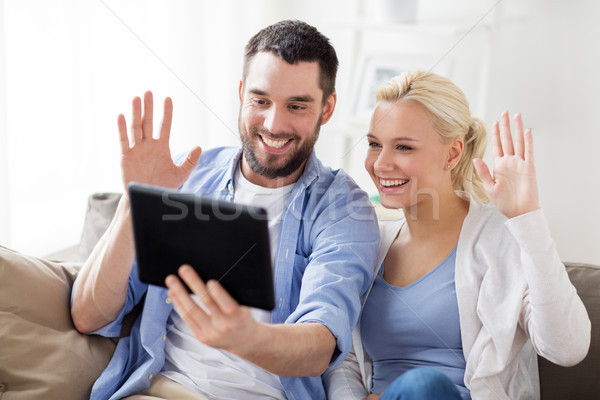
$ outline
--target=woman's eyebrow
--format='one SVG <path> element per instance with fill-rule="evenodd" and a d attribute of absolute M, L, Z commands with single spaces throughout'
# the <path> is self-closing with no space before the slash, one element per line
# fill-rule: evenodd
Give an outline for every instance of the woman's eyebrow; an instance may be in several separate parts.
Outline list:
<path fill-rule="evenodd" d="M 414 138 L 403 136 L 399 137 L 396 137 L 391 140 L 398 141 L 407 141 L 418 142 L 420 141 Z M 378 138 L 369 132 L 366 136 L 369 138 L 376 139 Z"/>

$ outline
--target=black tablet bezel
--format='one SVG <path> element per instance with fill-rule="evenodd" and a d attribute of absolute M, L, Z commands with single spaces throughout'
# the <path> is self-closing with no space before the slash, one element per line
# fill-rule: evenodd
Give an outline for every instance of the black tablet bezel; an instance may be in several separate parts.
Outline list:
<path fill-rule="evenodd" d="M 211 279 L 217 280 L 241 304 L 271 311 L 275 306 L 267 214 L 263 208 L 238 204 L 208 196 L 199 195 L 131 182 L 128 187 L 139 279 L 143 282 L 164 287 L 165 278 L 170 274 L 176 274 L 178 268 L 185 263 L 191 265 L 205 282 Z"/>

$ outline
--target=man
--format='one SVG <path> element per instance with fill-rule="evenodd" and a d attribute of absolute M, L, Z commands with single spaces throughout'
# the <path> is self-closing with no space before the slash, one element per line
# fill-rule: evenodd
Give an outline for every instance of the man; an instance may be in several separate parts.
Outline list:
<path fill-rule="evenodd" d="M 118 120 L 122 150 L 122 167 L 124 184 L 134 181 L 220 197 L 232 201 L 267 207 L 272 241 L 276 306 L 272 314 L 238 305 L 216 281 L 203 282 L 190 266 L 181 266 L 178 275 L 166 279 L 168 289 L 141 283 L 137 275 L 127 195 L 123 197 L 113 222 L 84 266 L 73 288 L 72 316 L 77 330 L 115 337 L 120 333 L 123 316 L 142 300 L 143 309 L 128 338 L 121 339 L 110 363 L 93 387 L 91 399 L 149 398 L 232 399 L 326 399 L 320 375 L 328 366 L 342 361 L 351 346 L 350 333 L 361 311 L 359 298 L 366 290 L 372 277 L 379 236 L 376 220 L 366 196 L 345 173 L 324 168 L 312 152 L 321 125 L 329 121 L 336 104 L 335 83 L 337 57 L 328 40 L 314 28 L 300 21 L 283 21 L 261 30 L 247 44 L 242 78 L 239 88 L 240 105 L 239 124 L 242 149 L 222 148 L 206 151 L 200 159 L 200 148 L 193 149 L 183 160 L 172 162 L 168 145 L 172 111 L 171 99 L 165 99 L 163 121 L 158 139 L 152 139 L 152 93 L 144 95 L 143 115 L 141 99 L 134 99 L 132 128 L 129 136 L 123 115 Z M 184 288 L 181 279 L 194 291 L 195 299 Z"/>

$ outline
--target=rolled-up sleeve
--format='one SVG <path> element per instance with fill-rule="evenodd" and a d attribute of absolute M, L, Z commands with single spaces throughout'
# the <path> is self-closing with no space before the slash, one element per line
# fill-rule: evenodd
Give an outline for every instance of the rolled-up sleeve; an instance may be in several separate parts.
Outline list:
<path fill-rule="evenodd" d="M 100 335 L 106 337 L 120 337 L 123 319 L 141 300 L 148 289 L 148 285 L 139 280 L 138 273 L 137 263 L 134 261 L 131 274 L 130 274 L 128 282 L 128 290 L 125 304 L 115 320 L 101 328 L 95 331 L 90 333 Z"/>

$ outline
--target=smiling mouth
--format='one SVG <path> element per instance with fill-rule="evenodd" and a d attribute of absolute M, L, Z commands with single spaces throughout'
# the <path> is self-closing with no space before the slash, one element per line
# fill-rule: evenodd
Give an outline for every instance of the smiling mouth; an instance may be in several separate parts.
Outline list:
<path fill-rule="evenodd" d="M 270 139 L 263 135 L 259 134 L 260 137 L 263 142 L 268 146 L 275 149 L 279 149 L 283 147 L 289 142 L 292 140 L 291 138 L 287 139 L 280 140 L 276 140 Z"/>
<path fill-rule="evenodd" d="M 382 187 L 387 187 L 385 188 L 394 187 L 400 187 L 404 185 L 410 181 L 409 179 L 387 179 L 379 178 L 379 181 Z"/>

